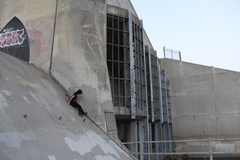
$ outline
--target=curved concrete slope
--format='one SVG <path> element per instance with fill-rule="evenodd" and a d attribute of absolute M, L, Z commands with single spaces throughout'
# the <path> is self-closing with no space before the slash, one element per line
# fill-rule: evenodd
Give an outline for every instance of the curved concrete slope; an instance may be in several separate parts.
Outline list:
<path fill-rule="evenodd" d="M 101 130 L 88 119 L 83 117 L 78 116 L 76 109 L 69 106 L 66 102 L 67 100 L 64 94 L 61 90 L 48 75 L 45 74 L 38 69 L 31 65 L 4 53 L 0 52 L 0 160 L 25 160 L 29 159 L 40 160 L 76 160 L 85 159 L 89 160 L 118 159 L 132 159 Z"/>

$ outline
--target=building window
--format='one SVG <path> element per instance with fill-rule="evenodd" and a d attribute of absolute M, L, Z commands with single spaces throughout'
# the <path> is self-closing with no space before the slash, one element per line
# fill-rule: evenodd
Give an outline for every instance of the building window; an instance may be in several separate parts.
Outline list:
<path fill-rule="evenodd" d="M 147 87 L 148 103 L 148 109 L 150 114 L 151 112 L 151 119 L 155 121 L 156 120 L 160 120 L 160 99 L 159 91 L 160 93 L 159 86 L 160 88 L 159 82 L 159 78 L 158 63 L 158 59 L 155 52 L 151 49 L 148 48 L 148 46 L 145 46 L 146 62 L 147 83 Z M 152 117 L 153 116 L 155 117 Z"/>
<path fill-rule="evenodd" d="M 112 93 L 114 107 L 126 107 L 131 105 L 130 102 L 130 64 L 129 43 L 129 39 L 128 18 L 108 14 L 107 17 L 107 63 L 109 74 Z"/>
<path fill-rule="evenodd" d="M 145 81 L 145 70 L 143 46 L 143 39 L 142 28 L 133 22 L 132 23 L 132 30 L 133 46 L 134 58 L 135 76 L 136 102 L 137 109 L 142 110 L 145 108 L 146 104 L 146 91 L 145 86 L 146 88 Z"/>
<path fill-rule="evenodd" d="M 157 62 L 158 58 L 152 54 L 151 57 L 151 61 L 152 77 L 152 86 L 153 98 L 154 114 L 155 120 L 160 120 L 160 107 L 159 105 L 160 101 L 159 96 L 160 98 L 159 91 L 159 73 L 157 65 Z"/>

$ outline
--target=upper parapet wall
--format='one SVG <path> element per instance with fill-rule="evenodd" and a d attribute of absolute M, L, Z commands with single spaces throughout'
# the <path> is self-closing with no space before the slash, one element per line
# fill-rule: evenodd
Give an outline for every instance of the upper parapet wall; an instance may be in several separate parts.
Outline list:
<path fill-rule="evenodd" d="M 161 59 L 160 60 L 162 66 L 166 67 L 171 66 L 171 67 L 167 69 L 171 69 L 172 70 L 167 73 L 169 75 L 167 76 L 172 76 L 193 75 L 210 74 L 214 72 L 215 73 L 220 73 L 231 72 L 238 73 L 235 71 L 233 71 L 220 68 L 217 68 L 213 66 L 209 66 L 198 64 L 176 60 L 164 58 Z M 182 72 L 179 72 L 178 68 L 182 68 L 183 67 L 185 68 L 180 71 Z"/>
<path fill-rule="evenodd" d="M 239 138 L 240 132 L 239 128 L 240 114 L 239 107 L 240 99 L 239 101 L 240 85 L 240 73 L 232 71 L 190 63 L 168 59 L 161 59 L 160 62 L 161 67 L 165 70 L 166 76 L 169 80 L 171 85 L 173 120 L 173 135 L 174 139 L 179 139 L 210 138 Z"/>

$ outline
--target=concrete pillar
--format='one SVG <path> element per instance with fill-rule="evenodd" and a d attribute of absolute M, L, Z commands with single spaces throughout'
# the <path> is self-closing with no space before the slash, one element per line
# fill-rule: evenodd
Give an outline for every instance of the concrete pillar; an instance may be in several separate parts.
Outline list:
<path fill-rule="evenodd" d="M 130 59 L 130 79 L 131 83 L 130 81 L 131 93 L 131 118 L 135 119 L 136 113 L 136 97 L 135 80 L 135 75 L 134 58 L 133 45 L 133 41 L 132 24 L 132 13 L 130 9 L 129 11 L 129 17 L 128 15 L 129 19 L 129 43 Z"/>
<path fill-rule="evenodd" d="M 137 130 L 137 121 L 130 121 L 132 122 L 125 123 L 124 128 L 124 134 L 125 142 L 137 142 L 138 139 L 136 138 L 138 137 Z M 126 147 L 132 152 L 137 152 L 138 150 L 138 144 L 134 143 L 130 144 L 127 144 Z M 136 157 L 138 156 L 136 155 L 135 155 Z"/>

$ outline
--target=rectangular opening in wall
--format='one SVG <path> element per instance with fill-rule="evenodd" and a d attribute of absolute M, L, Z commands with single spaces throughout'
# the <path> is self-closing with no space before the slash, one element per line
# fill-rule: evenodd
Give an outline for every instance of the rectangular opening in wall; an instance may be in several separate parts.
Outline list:
<path fill-rule="evenodd" d="M 113 23 L 112 17 L 113 16 L 109 15 L 107 17 L 107 28 L 112 28 L 112 21 Z"/>
<path fill-rule="evenodd" d="M 118 61 L 119 57 L 118 56 L 118 46 L 114 45 L 113 48 L 113 59 L 114 61 Z"/>
<path fill-rule="evenodd" d="M 119 63 L 119 67 L 120 71 L 119 78 L 124 78 L 124 63 Z M 124 87 L 126 86 L 121 86 Z"/>
<path fill-rule="evenodd" d="M 119 30 L 123 30 L 124 28 L 124 18 L 123 17 L 119 17 Z"/>
<path fill-rule="evenodd" d="M 118 78 L 118 71 L 119 69 L 118 64 L 120 63 L 114 62 L 114 67 L 113 65 L 114 69 L 114 73 L 113 77 L 116 78 Z"/>
<path fill-rule="evenodd" d="M 107 61 L 112 92 L 113 100 L 114 107 L 125 107 L 130 106 L 130 102 L 129 104 L 126 99 L 130 97 L 130 95 L 127 95 L 130 90 L 130 84 L 129 86 L 130 76 L 130 63 L 129 42 L 129 38 L 128 19 L 129 18 L 120 16 L 121 14 L 121 10 L 118 10 L 117 15 L 112 14 L 114 15 L 108 14 L 107 17 Z M 114 11 L 114 9 L 110 7 L 109 6 L 109 10 Z"/>
<path fill-rule="evenodd" d="M 113 27 L 114 29 L 118 29 L 118 17 L 116 16 L 114 16 L 113 23 Z"/>
<path fill-rule="evenodd" d="M 113 54 L 112 50 L 113 52 L 112 45 L 107 45 L 107 54 L 108 52 L 107 57 L 108 60 L 112 60 L 112 52 Z"/>
<path fill-rule="evenodd" d="M 114 32 L 114 44 L 119 44 L 119 37 L 118 33 L 120 33 L 116 30 L 112 31 Z"/>
<path fill-rule="evenodd" d="M 109 77 L 112 77 L 112 70 L 113 66 L 112 68 L 112 63 L 113 62 L 109 61 L 108 60 L 107 65 L 109 69 L 108 68 Z"/>
<path fill-rule="evenodd" d="M 108 35 L 107 33 L 107 43 L 112 43 L 113 36 L 112 31 L 109 27 L 107 30 Z"/>
<path fill-rule="evenodd" d="M 143 112 L 143 107 L 147 107 L 143 104 L 146 104 L 146 97 L 142 96 L 143 95 L 147 95 L 145 94 L 146 90 L 145 79 L 145 74 L 144 57 L 143 42 L 140 36 L 140 32 L 142 32 L 142 30 L 140 24 L 141 23 L 136 23 L 137 19 L 137 18 L 133 16 L 132 29 L 133 51 L 134 57 L 135 81 L 134 79 L 135 90 L 135 94 L 136 108 L 138 109 L 136 113 L 137 116 L 145 116 L 147 112 Z"/>
<path fill-rule="evenodd" d="M 121 31 L 119 31 L 119 45 L 123 45 L 124 43 L 124 38 L 123 40 L 124 36 L 123 38 L 124 33 Z"/>
<path fill-rule="evenodd" d="M 118 97 L 119 95 L 119 84 L 118 79 L 114 79 L 114 96 Z"/>
<path fill-rule="evenodd" d="M 119 47 L 119 61 L 122 61 L 123 63 L 124 59 L 124 47 Z"/>

